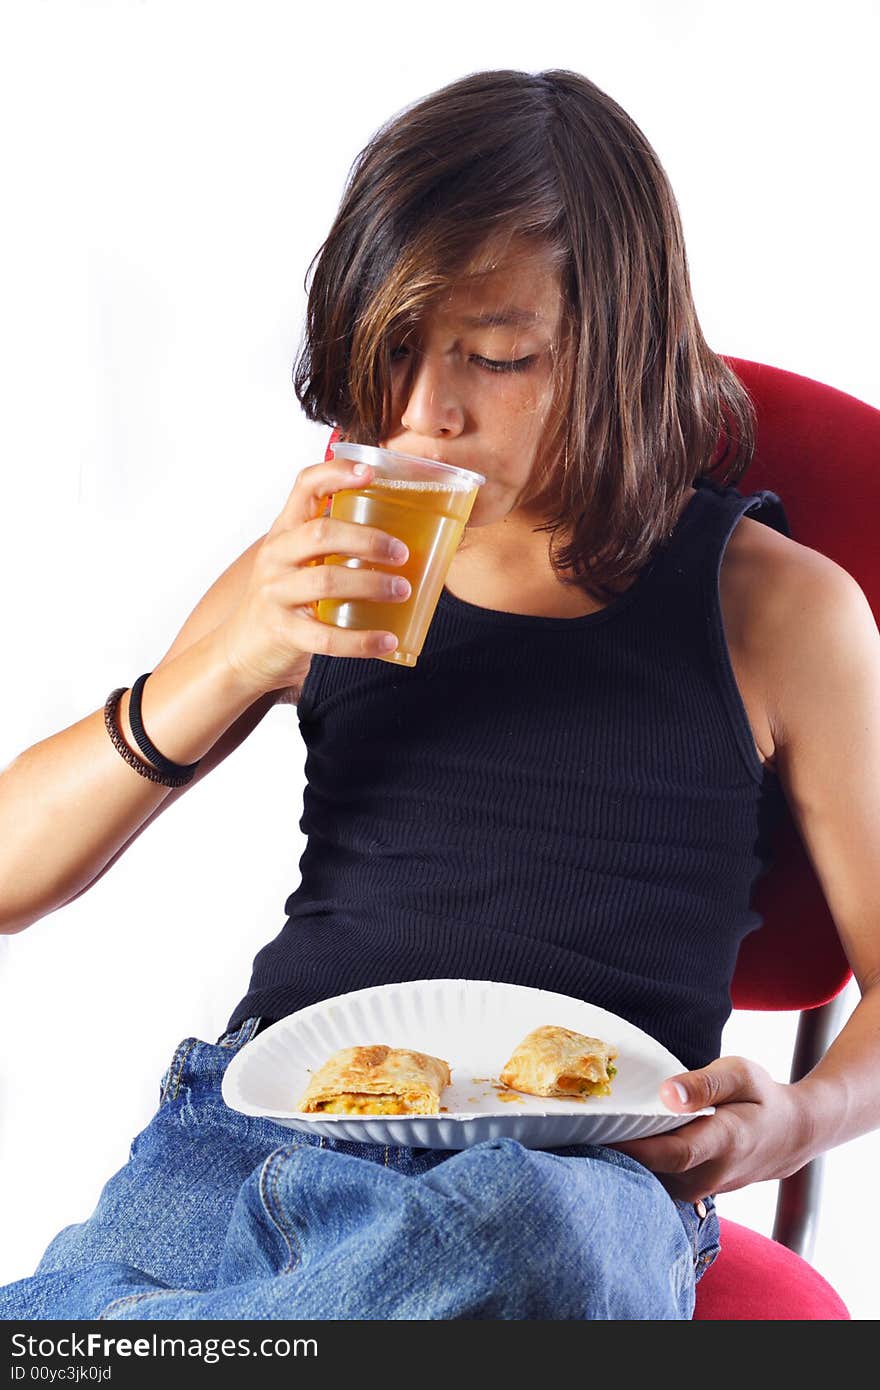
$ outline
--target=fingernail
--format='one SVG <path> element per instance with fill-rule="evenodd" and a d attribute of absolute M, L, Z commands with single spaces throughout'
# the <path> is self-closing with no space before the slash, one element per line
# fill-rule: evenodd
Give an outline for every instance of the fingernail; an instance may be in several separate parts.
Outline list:
<path fill-rule="evenodd" d="M 353 466 L 352 472 L 358 476 L 362 476 L 368 472 L 369 465 L 362 463 L 358 463 Z"/>
<path fill-rule="evenodd" d="M 672 1085 L 676 1093 L 678 1098 L 681 1103 L 687 1103 L 688 1099 L 688 1094 L 684 1086 L 678 1082 L 671 1082 Z"/>

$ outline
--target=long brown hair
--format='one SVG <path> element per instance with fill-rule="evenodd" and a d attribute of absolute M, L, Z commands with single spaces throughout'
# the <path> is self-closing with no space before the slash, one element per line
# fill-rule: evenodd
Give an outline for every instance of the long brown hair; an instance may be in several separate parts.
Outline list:
<path fill-rule="evenodd" d="M 754 410 L 743 384 L 703 337 L 694 306 L 679 211 L 666 174 L 642 131 L 618 104 L 578 72 L 494 70 L 471 74 L 410 105 L 378 130 L 353 163 L 333 226 L 307 271 L 308 306 L 304 334 L 294 372 L 295 391 L 308 419 L 339 426 L 347 437 L 375 445 L 391 432 L 391 347 L 413 330 L 430 305 L 498 238 L 536 243 L 558 270 L 565 305 L 554 355 L 552 409 L 524 501 L 549 520 L 534 529 L 551 533 L 550 560 L 559 578 L 604 601 L 622 590 L 672 531 L 686 488 L 703 474 L 728 485 L 744 474 L 754 452 Z"/>

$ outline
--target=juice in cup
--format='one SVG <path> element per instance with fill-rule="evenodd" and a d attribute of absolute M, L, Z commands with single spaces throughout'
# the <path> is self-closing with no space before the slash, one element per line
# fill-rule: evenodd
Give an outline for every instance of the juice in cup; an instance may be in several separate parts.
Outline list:
<path fill-rule="evenodd" d="M 410 556 L 404 565 L 382 565 L 343 555 L 328 555 L 323 562 L 378 569 L 405 576 L 411 584 L 411 596 L 404 602 L 383 603 L 375 600 L 322 599 L 317 602 L 318 619 L 339 627 L 391 631 L 398 636 L 398 648 L 379 659 L 414 667 L 421 650 L 450 566 L 484 477 L 477 473 L 371 446 L 336 442 L 331 446 L 334 457 L 371 464 L 375 475 L 367 486 L 336 491 L 331 501 L 331 517 L 373 526 L 406 542 Z"/>

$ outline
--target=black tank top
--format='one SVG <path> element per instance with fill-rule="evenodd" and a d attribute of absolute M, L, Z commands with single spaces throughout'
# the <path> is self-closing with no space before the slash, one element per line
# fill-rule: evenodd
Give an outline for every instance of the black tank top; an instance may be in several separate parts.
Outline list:
<path fill-rule="evenodd" d="M 256 957 L 249 989 L 228 1021 L 231 1029 L 252 1014 L 275 1020 L 316 1001 L 370 985 L 424 978 L 474 978 L 516 983 L 576 996 L 623 1016 L 655 1037 L 690 1069 L 716 1058 L 731 1005 L 729 988 L 740 942 L 761 920 L 749 905 L 756 878 L 769 866 L 771 836 L 785 805 L 778 779 L 760 761 L 726 646 L 719 597 L 719 566 L 730 534 L 745 513 L 790 535 L 782 503 L 771 491 L 747 495 L 700 479 L 672 534 L 625 592 L 598 612 L 568 619 L 486 610 L 443 591 L 417 666 L 408 669 L 380 660 L 314 656 L 297 710 L 306 750 L 301 883 L 285 902 L 286 924 Z"/>

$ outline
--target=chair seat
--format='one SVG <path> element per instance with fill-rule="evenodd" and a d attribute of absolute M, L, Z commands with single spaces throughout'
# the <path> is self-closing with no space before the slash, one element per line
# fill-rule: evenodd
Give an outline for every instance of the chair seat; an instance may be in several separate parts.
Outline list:
<path fill-rule="evenodd" d="M 721 1250 L 717 1258 L 698 1283 L 694 1320 L 847 1320 L 851 1316 L 839 1295 L 806 1261 L 785 1246 L 727 1219 L 719 1218 Z"/>

